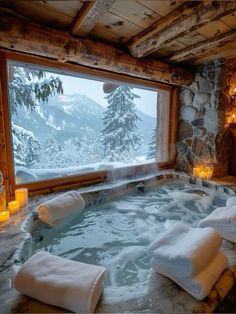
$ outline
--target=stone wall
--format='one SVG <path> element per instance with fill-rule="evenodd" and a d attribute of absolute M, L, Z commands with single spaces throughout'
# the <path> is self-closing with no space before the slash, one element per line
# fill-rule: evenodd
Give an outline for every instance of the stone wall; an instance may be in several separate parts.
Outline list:
<path fill-rule="evenodd" d="M 180 95 L 180 117 L 178 131 L 177 151 L 176 168 L 192 174 L 192 168 L 196 165 L 205 163 L 213 165 L 214 170 L 213 176 L 218 177 L 226 175 L 228 170 L 228 165 L 230 145 L 229 136 L 229 129 L 225 127 L 225 116 L 230 107 L 229 97 L 226 92 L 228 70 L 224 60 L 219 60 L 203 65 L 197 69 L 193 83 L 190 85 L 182 88 Z"/>

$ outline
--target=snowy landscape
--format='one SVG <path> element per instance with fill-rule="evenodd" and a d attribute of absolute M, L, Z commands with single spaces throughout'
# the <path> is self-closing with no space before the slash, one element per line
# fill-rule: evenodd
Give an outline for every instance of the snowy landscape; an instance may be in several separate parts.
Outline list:
<path fill-rule="evenodd" d="M 50 92 L 45 102 L 35 98 L 35 105 L 32 106 L 16 103 L 17 98 L 16 91 L 12 89 L 11 107 L 12 117 L 12 134 L 15 170 L 18 182 L 25 182 L 81 173 L 127 165 L 141 163 L 155 158 L 156 144 L 155 132 L 156 128 L 156 118 L 143 112 L 137 108 L 135 102 L 140 96 L 133 92 L 133 88 L 127 85 L 121 85 L 112 92 L 104 96 L 107 107 L 96 102 L 87 95 L 79 94 L 54 93 Z M 22 73 L 16 72 L 22 68 L 16 68 L 15 75 L 19 74 L 21 80 Z M 25 80 L 24 84 L 29 86 L 30 80 Z"/>

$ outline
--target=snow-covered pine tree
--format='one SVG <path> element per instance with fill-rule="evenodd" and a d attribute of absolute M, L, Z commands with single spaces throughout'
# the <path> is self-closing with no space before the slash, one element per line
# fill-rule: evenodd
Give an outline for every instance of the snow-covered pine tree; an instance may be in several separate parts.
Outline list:
<path fill-rule="evenodd" d="M 157 127 L 155 127 L 152 132 L 151 139 L 149 143 L 148 144 L 148 148 L 147 159 L 156 159 L 157 157 Z"/>
<path fill-rule="evenodd" d="M 109 161 L 128 161 L 132 158 L 131 153 L 132 150 L 138 149 L 141 144 L 141 137 L 138 133 L 136 123 L 140 119 L 136 112 L 134 100 L 135 99 L 140 97 L 131 91 L 133 88 L 127 85 L 121 85 L 118 87 L 105 97 L 108 102 L 108 106 L 104 114 L 103 119 L 104 127 L 101 131 L 102 138 L 101 142 L 103 150 L 104 157 Z"/>
<path fill-rule="evenodd" d="M 35 137 L 33 133 L 23 128 L 12 123 L 13 146 L 13 147 L 15 166 L 24 166 L 29 168 L 33 167 L 37 167 L 39 160 L 41 148 L 41 146 L 39 142 Z"/>
<path fill-rule="evenodd" d="M 17 110 L 22 107 L 33 111 L 37 106 L 38 102 L 47 102 L 50 96 L 63 93 L 62 81 L 59 78 L 52 75 L 48 76 L 46 71 L 31 69 L 27 67 L 21 67 L 9 64 L 9 86 L 10 108 L 12 115 L 17 115 Z M 40 158 L 40 144 L 32 132 L 27 131 L 23 128 L 19 129 L 20 127 L 14 124 L 12 129 L 13 137 L 14 164 L 17 166 L 36 167 Z"/>
<path fill-rule="evenodd" d="M 9 70 L 13 71 L 12 79 L 9 80 L 9 86 L 10 108 L 12 114 L 17 114 L 17 108 L 23 107 L 28 109 L 35 110 L 38 102 L 40 101 L 45 103 L 48 102 L 50 96 L 57 94 L 62 94 L 63 92 L 62 82 L 59 78 L 52 75 L 47 78 L 47 72 L 40 70 L 31 69 L 27 67 L 22 67 L 11 65 L 9 65 Z"/>
<path fill-rule="evenodd" d="M 43 152 L 41 157 L 41 161 L 40 163 L 42 168 L 61 168 L 67 166 L 67 165 L 62 164 L 64 159 L 63 157 L 64 157 L 62 153 L 61 148 L 58 144 L 56 140 L 52 137 L 48 139 L 43 148 Z"/>

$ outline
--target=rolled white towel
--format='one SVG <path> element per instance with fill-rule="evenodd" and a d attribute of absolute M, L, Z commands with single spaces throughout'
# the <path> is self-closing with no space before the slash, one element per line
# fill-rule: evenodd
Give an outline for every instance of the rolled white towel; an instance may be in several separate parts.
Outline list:
<path fill-rule="evenodd" d="M 42 251 L 35 254 L 23 265 L 16 275 L 14 284 L 16 289 L 26 295 L 48 304 L 58 306 L 74 312 L 85 313 L 90 313 L 94 311 L 102 292 L 103 288 L 104 275 L 106 269 L 103 267 L 82 263 L 65 259 Z"/>
<path fill-rule="evenodd" d="M 43 222 L 53 227 L 57 224 L 63 219 L 84 208 L 85 207 L 85 203 L 83 199 L 80 194 L 76 191 L 69 191 L 41 204 L 36 208 L 38 215 L 39 219 Z"/>
<path fill-rule="evenodd" d="M 171 279 L 181 287 L 195 298 L 202 301 L 205 297 L 209 294 L 215 283 L 219 278 L 221 274 L 228 266 L 228 261 L 226 257 L 222 252 L 218 252 L 217 254 L 210 263 L 204 270 L 194 277 L 184 278 L 179 278 L 175 277 L 172 273 L 169 273 L 163 270 L 152 263 L 154 270 L 159 273 Z"/>
<path fill-rule="evenodd" d="M 226 202 L 226 207 L 230 207 L 234 205 L 236 205 L 236 196 L 231 196 L 233 197 L 229 197 Z"/>
<path fill-rule="evenodd" d="M 192 276 L 202 271 L 216 255 L 221 245 L 222 240 L 219 234 L 212 228 L 201 229 L 197 228 L 192 228 L 182 223 L 178 223 L 169 229 L 164 233 L 148 247 L 148 254 L 155 259 L 157 265 L 168 273 L 172 273 L 176 277 L 182 278 Z"/>
<path fill-rule="evenodd" d="M 234 205 L 230 207 L 219 207 L 216 209 L 209 215 L 205 218 L 199 222 L 198 226 L 201 228 L 212 227 L 216 229 L 221 235 L 224 238 L 232 242 L 236 243 L 236 205 Z"/>

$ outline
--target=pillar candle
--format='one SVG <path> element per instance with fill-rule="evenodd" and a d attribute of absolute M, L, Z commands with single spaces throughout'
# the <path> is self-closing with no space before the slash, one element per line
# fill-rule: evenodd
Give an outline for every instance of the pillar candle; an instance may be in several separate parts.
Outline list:
<path fill-rule="evenodd" d="M 20 206 L 19 201 L 15 200 L 16 201 L 12 201 L 8 203 L 8 207 L 10 214 L 14 214 L 18 212 L 20 208 Z"/>
<path fill-rule="evenodd" d="M 15 200 L 18 201 L 19 201 L 20 208 L 21 208 L 27 205 L 28 203 L 28 189 L 26 188 L 20 188 L 15 190 Z"/>
<path fill-rule="evenodd" d="M 9 215 L 9 211 L 1 211 L 0 214 L 0 222 L 5 222 L 9 219 L 10 213 Z"/>
<path fill-rule="evenodd" d="M 193 170 L 193 176 L 199 177 L 197 176 L 199 176 L 200 168 L 198 167 L 194 167 Z"/>

